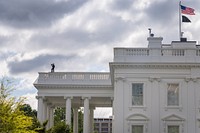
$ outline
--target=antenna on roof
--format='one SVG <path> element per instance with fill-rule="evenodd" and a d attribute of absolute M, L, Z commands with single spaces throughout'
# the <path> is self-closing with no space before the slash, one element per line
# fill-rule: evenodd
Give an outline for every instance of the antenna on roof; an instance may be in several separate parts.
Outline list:
<path fill-rule="evenodd" d="M 154 34 L 151 33 L 152 29 L 150 28 L 148 28 L 149 32 L 149 37 L 154 37 Z"/>

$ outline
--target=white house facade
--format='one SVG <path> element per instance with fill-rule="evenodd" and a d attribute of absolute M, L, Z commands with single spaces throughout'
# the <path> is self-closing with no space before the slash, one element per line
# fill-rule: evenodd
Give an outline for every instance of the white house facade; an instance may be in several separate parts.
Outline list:
<path fill-rule="evenodd" d="M 114 61 L 109 63 L 110 68 L 110 72 L 105 73 L 99 72 L 76 72 L 40 72 L 38 77 L 34 84 L 38 91 L 38 118 L 40 121 L 49 120 L 49 127 L 53 126 L 53 109 L 58 106 L 66 107 L 66 123 L 70 125 L 71 123 L 71 107 L 74 111 L 73 130 L 74 133 L 78 133 L 78 108 L 84 107 L 84 112 L 83 133 L 93 133 L 93 112 L 96 107 L 113 107 L 112 133 L 200 133 L 200 46 L 197 45 L 195 41 L 174 41 L 170 44 L 162 44 L 162 37 L 154 37 L 152 36 L 147 38 L 148 42 L 148 48 L 114 48 Z"/>

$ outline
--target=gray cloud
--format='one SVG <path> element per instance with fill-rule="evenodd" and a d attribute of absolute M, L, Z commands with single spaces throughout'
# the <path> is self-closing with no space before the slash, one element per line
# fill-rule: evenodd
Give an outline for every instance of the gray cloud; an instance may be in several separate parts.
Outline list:
<path fill-rule="evenodd" d="M 29 28 L 44 27 L 48 26 L 58 19 L 63 17 L 64 13 L 65 14 L 73 13 L 75 11 L 87 1 L 85 0 L 72 0 L 56 2 L 55 0 L 29 0 L 31 1 L 23 0 L 1 0 L 0 3 L 0 23 L 6 25 L 12 26 L 16 28 Z"/>
<path fill-rule="evenodd" d="M 110 43 L 124 39 L 128 36 L 126 35 L 130 33 L 132 28 L 133 32 L 135 27 L 134 24 L 127 21 L 122 20 L 121 18 L 116 16 L 112 16 L 108 14 L 102 13 L 98 14 L 98 12 L 94 18 L 94 16 L 90 17 L 91 21 L 96 20 L 94 21 L 98 21 L 101 23 L 97 26 L 96 26 L 94 31 L 90 31 L 86 29 L 85 28 L 85 27 L 90 21 L 85 20 L 85 25 L 83 25 L 79 27 L 75 27 L 67 28 L 64 32 L 60 33 L 55 32 L 51 33 L 43 34 L 44 33 L 34 35 L 30 40 L 34 45 L 29 45 L 26 47 L 33 49 L 53 49 L 67 49 L 65 50 L 72 49 L 77 49 L 89 46 L 89 45 L 98 44 L 105 44 L 109 45 Z M 44 44 L 46 45 L 41 45 Z"/>
<path fill-rule="evenodd" d="M 151 5 L 145 10 L 146 14 L 146 15 L 149 21 L 147 22 L 152 23 L 154 23 L 162 25 L 165 24 L 169 23 L 173 23 L 178 17 L 179 8 L 178 7 L 178 2 L 176 1 L 169 2 L 167 1 L 158 1 L 151 3 Z"/>
<path fill-rule="evenodd" d="M 134 1 L 135 0 L 114 0 L 110 3 L 110 7 L 115 10 L 129 10 L 131 7 Z"/>
<path fill-rule="evenodd" d="M 8 62 L 8 67 L 11 74 L 17 74 L 28 73 L 33 71 L 37 71 L 44 70 L 44 69 L 49 67 L 49 71 L 51 67 L 50 64 L 53 63 L 61 65 L 63 63 L 73 58 L 75 58 L 75 55 L 63 56 L 65 55 L 57 55 L 43 54 L 45 55 L 40 55 L 34 58 L 29 60 L 17 61 Z"/>

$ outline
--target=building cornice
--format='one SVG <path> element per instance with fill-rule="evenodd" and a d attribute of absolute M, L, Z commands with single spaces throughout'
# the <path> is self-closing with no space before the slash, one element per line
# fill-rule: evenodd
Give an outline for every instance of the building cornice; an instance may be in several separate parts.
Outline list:
<path fill-rule="evenodd" d="M 140 63 L 124 62 L 111 62 L 110 65 L 110 67 L 115 68 L 141 68 L 139 69 L 148 68 L 155 68 L 159 69 L 157 68 L 168 69 L 181 69 L 196 68 L 200 68 L 200 64 L 196 63 L 187 63 L 189 64 L 185 63 Z"/>
<path fill-rule="evenodd" d="M 84 89 L 85 87 L 85 89 L 92 88 L 92 89 L 99 88 L 108 88 L 112 89 L 114 87 L 111 85 L 82 85 L 68 84 L 35 84 L 33 85 L 37 88 L 45 88 L 49 89 L 62 88 L 60 89 L 67 88 L 80 88 Z"/>

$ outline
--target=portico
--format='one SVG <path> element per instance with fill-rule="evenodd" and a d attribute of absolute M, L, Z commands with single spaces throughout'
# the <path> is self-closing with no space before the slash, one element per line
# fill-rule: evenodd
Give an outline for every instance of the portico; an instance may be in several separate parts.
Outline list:
<path fill-rule="evenodd" d="M 71 114 L 72 114 L 71 110 L 72 108 L 74 113 L 74 117 L 73 124 L 74 124 L 73 129 L 74 133 L 78 133 L 78 108 L 83 107 L 84 114 L 83 125 L 83 132 L 88 133 L 93 132 L 93 119 L 94 111 L 96 107 L 112 107 L 113 91 L 112 87 L 109 73 L 72 73 L 48 72 L 46 73 L 39 73 L 39 77 L 34 84 L 38 91 L 38 97 L 37 95 L 38 103 L 38 118 L 40 122 L 47 120 L 49 120 L 47 128 L 53 127 L 53 109 L 56 107 L 66 107 L 66 111 L 65 120 L 66 124 L 70 125 L 72 124 L 71 119 Z"/>

